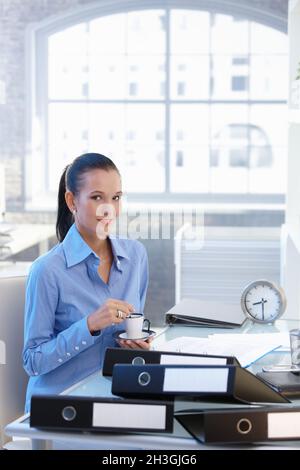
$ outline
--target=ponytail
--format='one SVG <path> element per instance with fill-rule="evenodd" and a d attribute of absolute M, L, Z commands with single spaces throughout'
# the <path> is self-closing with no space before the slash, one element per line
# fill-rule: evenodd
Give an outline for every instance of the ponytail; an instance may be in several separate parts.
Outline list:
<path fill-rule="evenodd" d="M 65 199 L 65 194 L 67 190 L 71 191 L 75 197 L 78 195 L 81 187 L 82 179 L 84 174 L 95 169 L 101 169 L 107 171 L 116 171 L 120 176 L 120 172 L 112 160 L 102 154 L 94 153 L 88 153 L 80 156 L 75 159 L 72 164 L 68 165 L 64 170 L 59 183 L 58 200 L 58 208 L 56 226 L 56 233 L 59 243 L 63 241 L 67 233 L 74 222 L 74 217 L 67 205 Z"/>
<path fill-rule="evenodd" d="M 56 226 L 56 235 L 60 243 L 63 241 L 67 233 L 74 221 L 73 216 L 68 207 L 66 203 L 65 197 L 66 187 L 66 174 L 69 164 L 64 170 L 60 180 L 59 186 L 58 197 L 58 208 Z"/>

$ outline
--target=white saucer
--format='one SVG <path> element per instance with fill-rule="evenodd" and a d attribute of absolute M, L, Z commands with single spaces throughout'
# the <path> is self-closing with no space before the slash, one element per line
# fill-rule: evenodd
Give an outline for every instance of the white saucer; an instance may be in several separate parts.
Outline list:
<path fill-rule="evenodd" d="M 143 330 L 143 334 L 141 337 L 137 338 L 128 338 L 127 335 L 126 331 L 119 331 L 114 334 L 114 336 L 116 339 L 127 340 L 145 340 L 156 335 L 156 332 L 152 330 L 146 331 L 147 330 Z"/>

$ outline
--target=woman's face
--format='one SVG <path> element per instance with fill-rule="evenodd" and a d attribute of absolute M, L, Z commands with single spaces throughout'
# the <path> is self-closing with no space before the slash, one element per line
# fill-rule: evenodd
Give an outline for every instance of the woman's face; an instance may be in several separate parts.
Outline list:
<path fill-rule="evenodd" d="M 97 233 L 98 239 L 104 239 L 109 233 L 110 227 L 116 218 L 120 213 L 120 200 L 122 195 L 121 184 L 121 180 L 119 174 L 114 170 L 107 171 L 102 169 L 94 169 L 84 174 L 81 183 L 79 194 L 74 199 L 74 206 L 76 209 L 75 220 L 79 228 L 93 236 Z"/>

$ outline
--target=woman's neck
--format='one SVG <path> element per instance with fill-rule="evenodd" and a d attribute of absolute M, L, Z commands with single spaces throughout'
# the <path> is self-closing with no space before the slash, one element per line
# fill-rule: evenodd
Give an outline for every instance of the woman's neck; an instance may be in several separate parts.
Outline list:
<path fill-rule="evenodd" d="M 87 232 L 80 227 L 77 227 L 78 230 L 80 234 L 84 240 L 90 247 L 99 257 L 107 255 L 107 254 L 110 249 L 110 245 L 108 236 L 108 234 L 106 238 L 102 239 L 98 238 L 96 234 L 91 234 Z"/>

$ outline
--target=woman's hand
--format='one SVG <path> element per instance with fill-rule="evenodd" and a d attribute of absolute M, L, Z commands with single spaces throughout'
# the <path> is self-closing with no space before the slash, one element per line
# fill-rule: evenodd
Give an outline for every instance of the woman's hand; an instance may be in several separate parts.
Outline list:
<path fill-rule="evenodd" d="M 134 307 L 130 304 L 124 301 L 115 299 L 108 299 L 105 303 L 94 312 L 88 316 L 87 321 L 88 327 L 91 334 L 95 332 L 103 329 L 114 324 L 118 324 L 123 322 L 127 316 L 134 312 Z"/>
<path fill-rule="evenodd" d="M 145 341 L 143 340 L 118 340 L 118 344 L 119 343 L 121 347 L 128 349 L 142 349 L 149 350 L 151 346 L 151 342 L 153 341 L 153 338 L 150 338 Z"/>

